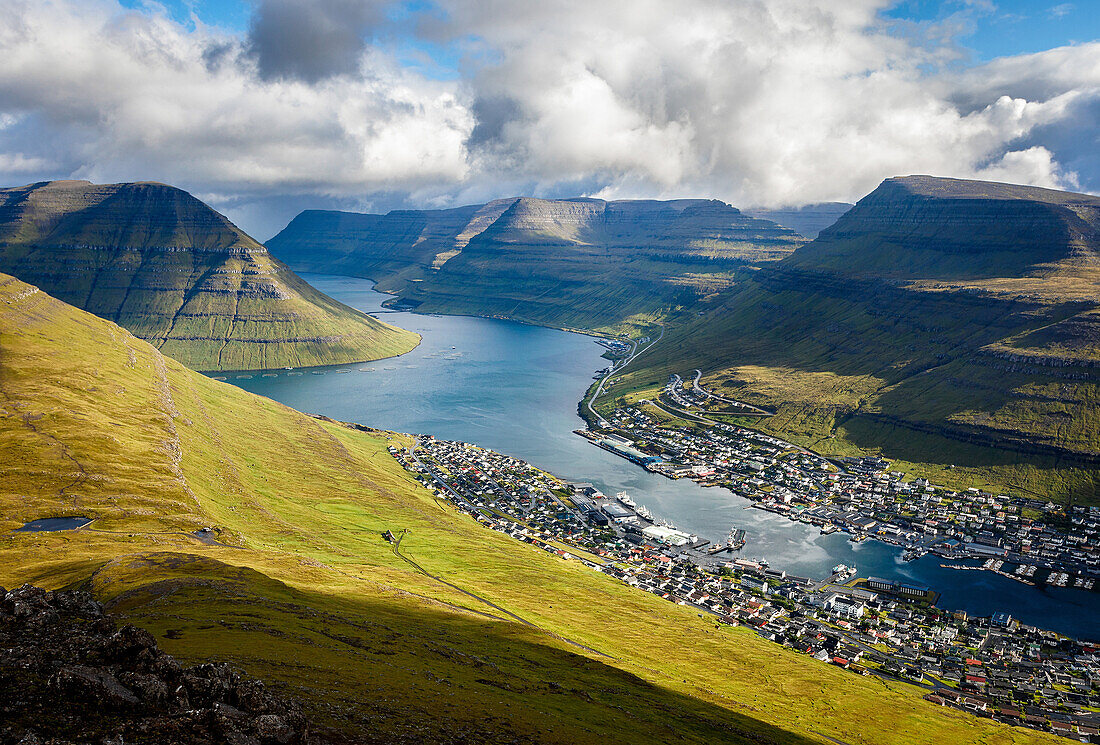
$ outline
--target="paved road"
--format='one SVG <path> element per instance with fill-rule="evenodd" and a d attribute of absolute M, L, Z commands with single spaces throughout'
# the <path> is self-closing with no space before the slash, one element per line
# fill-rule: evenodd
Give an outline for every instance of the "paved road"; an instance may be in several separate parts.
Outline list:
<path fill-rule="evenodd" d="M 734 399 L 730 399 L 713 393 L 705 389 L 700 382 L 702 372 L 698 369 L 693 370 L 695 374 L 692 384 L 694 389 L 700 393 L 712 399 L 752 410 L 753 413 L 747 415 L 774 416 L 774 412 L 769 412 L 763 409 Z"/>
<path fill-rule="evenodd" d="M 597 413 L 592 405 L 602 393 L 604 385 L 612 376 L 620 373 L 628 365 L 639 356 L 653 348 L 656 344 L 662 340 L 665 332 L 665 326 L 661 324 L 658 338 L 639 351 L 636 342 L 630 341 L 632 348 L 632 352 L 620 365 L 611 367 L 607 374 L 600 380 L 594 393 L 588 400 L 586 404 L 588 409 L 597 420 L 597 423 L 601 426 L 605 426 L 606 422 Z"/>

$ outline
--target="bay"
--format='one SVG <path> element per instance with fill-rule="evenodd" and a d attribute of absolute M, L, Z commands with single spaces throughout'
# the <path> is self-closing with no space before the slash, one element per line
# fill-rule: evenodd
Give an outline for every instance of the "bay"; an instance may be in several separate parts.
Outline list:
<path fill-rule="evenodd" d="M 339 276 L 302 274 L 307 281 L 322 292 L 389 323 L 421 333 L 422 343 L 402 357 L 361 364 L 261 373 L 224 374 L 229 382 L 302 411 L 385 429 L 469 442 L 521 458 L 562 478 L 591 482 L 609 495 L 625 490 L 659 517 L 711 541 L 721 541 L 732 528 L 745 528 L 749 534 L 741 556 L 766 558 L 772 566 L 803 577 L 825 578 L 836 564 L 856 565 L 861 576 L 879 576 L 927 585 L 941 593 L 940 607 L 981 615 L 1006 610 L 1024 622 L 1084 638 L 1100 638 L 1100 593 L 1062 588 L 1034 588 L 991 573 L 946 569 L 933 555 L 905 564 L 898 548 L 870 540 L 854 545 L 841 533 L 824 536 L 815 528 L 749 507 L 751 503 L 722 488 L 704 488 L 686 480 L 673 481 L 651 473 L 584 440 L 571 432 L 584 425 L 576 409 L 596 370 L 606 366 L 602 348 L 589 336 L 494 319 L 384 311 L 380 304 L 388 297 L 373 290 L 371 281 Z"/>

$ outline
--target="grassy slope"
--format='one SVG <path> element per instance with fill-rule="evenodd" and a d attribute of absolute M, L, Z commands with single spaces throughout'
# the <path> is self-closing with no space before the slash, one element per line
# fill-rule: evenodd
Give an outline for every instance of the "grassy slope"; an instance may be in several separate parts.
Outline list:
<path fill-rule="evenodd" d="M 888 180 L 821 236 L 782 262 L 760 271 L 738 291 L 699 306 L 705 315 L 677 329 L 629 375 L 626 390 L 651 388 L 670 373 L 702 368 L 709 386 L 777 410 L 777 416 L 753 424 L 832 454 L 883 453 L 904 468 L 956 486 L 981 486 L 1058 499 L 1100 503 L 1100 317 L 1096 310 L 1100 275 L 1095 238 L 1100 219 L 1100 198 L 998 184 L 914 177 Z"/>
<path fill-rule="evenodd" d="M 1078 306 L 981 297 L 951 293 L 930 294 L 895 287 L 861 286 L 837 294 L 800 275 L 762 277 L 691 323 L 671 329 L 665 340 L 642 358 L 617 389 L 620 394 L 662 384 L 670 372 L 686 374 L 696 367 L 704 369 L 704 383 L 713 390 L 776 410 L 777 416 L 748 423 L 830 454 L 885 453 L 903 469 L 962 487 L 981 486 L 1061 499 L 1100 500 L 1100 470 L 1095 455 L 1100 448 L 1096 379 L 1076 379 L 1091 372 L 1088 367 L 1023 364 L 995 356 L 989 351 L 1002 339 L 1075 316 Z"/>
<path fill-rule="evenodd" d="M 417 335 L 370 318 L 317 292 L 230 222 L 185 192 L 160 184 L 91 185 L 86 182 L 56 182 L 0 191 L 0 269 L 46 289 L 57 297 L 117 323 L 195 369 L 250 369 L 329 364 L 377 359 L 404 353 L 417 345 Z"/>
<path fill-rule="evenodd" d="M 933 707 L 907 686 L 857 677 L 782 650 L 742 630 L 719 629 L 695 614 L 489 531 L 442 504 L 406 476 L 385 451 L 388 437 L 313 420 L 280 405 L 194 374 L 121 329 L 4 277 L 0 289 L 0 448 L 7 464 L 0 475 L 0 512 L 5 530 L 33 517 L 80 514 L 97 518 L 91 529 L 61 534 L 5 533 L 0 539 L 0 583 L 87 584 L 122 616 L 154 631 L 167 650 L 188 660 L 228 659 L 303 698 L 316 717 L 361 739 L 394 742 L 515 739 L 554 742 L 819 742 L 1039 742 L 1045 738 Z M 500 611 L 418 573 L 378 536 L 384 530 L 409 530 L 401 548 L 427 570 L 532 622 L 528 627 L 502 617 Z M 204 545 L 185 534 L 203 525 L 219 526 L 221 540 L 238 548 Z"/>
<path fill-rule="evenodd" d="M 701 297 L 732 287 L 745 265 L 778 260 L 804 242 L 800 236 L 771 222 L 742 215 L 722 203 L 691 199 L 680 202 L 521 199 L 495 201 L 478 209 L 391 213 L 387 216 L 305 211 L 268 243 L 272 250 L 296 269 L 367 277 L 377 281 L 380 289 L 397 294 L 423 311 L 500 316 L 555 327 L 619 331 L 665 317 Z M 456 221 L 469 216 L 464 228 Z"/>
<path fill-rule="evenodd" d="M 549 326 L 617 331 L 628 325 L 665 318 L 702 297 L 734 287 L 745 265 L 777 261 L 803 242 L 801 237 L 768 221 L 747 217 L 721 203 L 698 201 L 679 213 L 666 202 L 560 202 L 524 198 L 511 206 L 500 218 L 421 283 L 393 288 L 428 311 L 500 315 Z"/>

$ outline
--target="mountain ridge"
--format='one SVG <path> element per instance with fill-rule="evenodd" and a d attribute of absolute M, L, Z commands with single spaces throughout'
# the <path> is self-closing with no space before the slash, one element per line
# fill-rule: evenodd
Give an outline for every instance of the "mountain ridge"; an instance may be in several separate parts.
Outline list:
<path fill-rule="evenodd" d="M 209 370 L 291 367 L 371 360 L 406 352 L 417 344 L 417 336 L 370 318 L 317 292 L 229 220 L 183 190 L 153 182 L 99 185 L 84 181 L 43 182 L 0 190 L 0 267 L 80 307 L 121 324 L 192 367 Z"/>
<path fill-rule="evenodd" d="M 649 392 L 671 373 L 701 368 L 709 388 L 778 412 L 754 425 L 836 455 L 878 453 L 947 484 L 1005 489 L 1040 497 L 1096 503 L 1100 498 L 1100 375 L 1100 277 L 1095 256 L 1100 245 L 1100 198 L 1015 185 L 922 177 L 889 178 L 816 238 L 784 259 L 761 268 L 737 289 L 699 304 L 698 317 L 670 330 L 668 344 L 648 352 L 639 367 L 626 375 L 630 389 Z"/>
<path fill-rule="evenodd" d="M 609 330 L 648 322 L 691 303 L 696 297 L 736 283 L 738 271 L 780 259 L 805 241 L 800 235 L 773 222 L 748 215 L 721 201 L 704 199 L 607 201 L 593 198 L 553 199 L 517 197 L 460 209 L 475 210 L 464 227 L 423 237 L 431 226 L 440 227 L 452 213 L 400 211 L 381 216 L 303 213 L 267 244 L 272 252 L 299 270 L 345 274 L 373 279 L 380 289 L 400 296 L 399 305 L 425 311 L 500 315 L 547 326 Z M 424 225 L 411 225 L 416 214 Z"/>

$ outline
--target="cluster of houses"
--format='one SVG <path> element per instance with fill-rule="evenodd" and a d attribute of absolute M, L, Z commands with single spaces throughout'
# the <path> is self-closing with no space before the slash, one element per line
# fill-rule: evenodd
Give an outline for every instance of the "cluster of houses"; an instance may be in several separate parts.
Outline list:
<path fill-rule="evenodd" d="M 650 526 L 675 531 L 642 518 L 630 503 L 606 498 L 590 484 L 567 484 L 521 460 L 463 443 L 443 441 L 424 436 L 415 449 L 390 448 L 395 457 L 426 486 L 486 526 L 563 557 L 573 559 L 639 589 L 711 614 L 722 623 L 751 627 L 761 637 L 858 674 L 898 678 L 928 689 L 927 700 L 1012 724 L 1056 732 L 1084 742 L 1100 742 L 1100 648 L 1023 624 L 1004 613 L 980 619 L 930 606 L 926 589 L 875 577 L 834 583 L 793 576 L 753 560 L 714 561 L 702 551 L 691 549 L 690 539 L 677 543 L 646 532 Z"/>
<path fill-rule="evenodd" d="M 871 538 L 904 547 L 907 560 L 931 553 L 948 560 L 995 559 L 981 566 L 1030 585 L 1043 583 L 1086 590 L 1100 590 L 1100 507 L 1063 505 L 971 489 L 961 492 L 937 486 L 921 478 L 905 480 L 904 474 L 889 471 L 889 462 L 877 457 L 831 460 L 780 439 L 742 427 L 720 423 L 696 428 L 663 426 L 637 406 L 618 408 L 608 416 L 606 429 L 585 432 L 590 440 L 614 441 L 613 452 L 629 449 L 648 470 L 674 478 L 689 477 L 704 485 L 724 487 L 754 502 L 756 507 L 821 527 L 823 532 L 846 531 L 854 542 Z"/>

